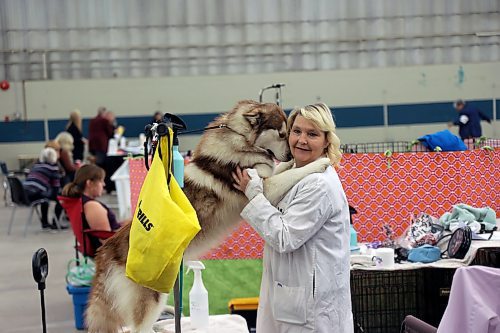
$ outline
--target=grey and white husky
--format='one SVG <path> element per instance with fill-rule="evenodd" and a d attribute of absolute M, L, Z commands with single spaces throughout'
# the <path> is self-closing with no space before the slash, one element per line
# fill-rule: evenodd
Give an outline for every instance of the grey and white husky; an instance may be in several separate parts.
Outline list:
<path fill-rule="evenodd" d="M 264 180 L 264 195 L 275 205 L 300 180 L 310 173 L 323 172 L 330 164 L 328 159 L 324 158 L 301 168 L 290 168 L 292 164 L 287 138 L 286 115 L 278 105 L 269 103 L 264 104 L 249 100 L 239 101 L 230 112 L 223 114 L 210 123 L 209 127 L 223 125 L 219 128 L 205 131 L 193 155 L 193 159 L 185 170 L 185 183 L 184 191 L 197 213 L 201 227 L 200 231 L 192 241 L 184 254 L 185 259 L 195 259 L 220 243 L 241 222 L 240 213 L 248 201 L 244 194 L 233 187 L 233 179 L 231 174 L 238 165 L 242 168 L 255 168 Z M 100 248 L 96 257 L 96 272 L 86 314 L 86 320 L 89 333 L 115 333 L 124 325 L 128 326 L 132 332 L 150 332 L 164 306 L 166 295 L 138 285 L 125 276 L 125 267 L 128 253 L 130 225 L 125 225 Z M 279 169 L 290 169 L 273 176 L 276 160 L 282 161 Z"/>

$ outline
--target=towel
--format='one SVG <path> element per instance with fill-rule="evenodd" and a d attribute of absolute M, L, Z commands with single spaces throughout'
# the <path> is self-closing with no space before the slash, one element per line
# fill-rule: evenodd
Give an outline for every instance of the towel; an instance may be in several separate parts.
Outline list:
<path fill-rule="evenodd" d="M 426 135 L 418 138 L 422 143 L 425 147 L 432 151 L 438 146 L 440 147 L 442 151 L 462 151 L 467 150 L 465 143 L 458 137 L 453 134 L 448 130 L 444 130 L 435 133 Z"/>
<path fill-rule="evenodd" d="M 450 229 L 450 223 L 461 221 L 465 222 L 467 225 L 467 222 L 472 222 L 476 221 L 483 225 L 485 230 L 489 231 L 493 230 L 496 226 L 496 214 L 494 210 L 489 207 L 477 208 L 470 206 L 466 204 L 457 204 L 459 205 L 454 205 L 452 211 L 444 214 L 440 217 L 439 221 L 446 229 Z"/>

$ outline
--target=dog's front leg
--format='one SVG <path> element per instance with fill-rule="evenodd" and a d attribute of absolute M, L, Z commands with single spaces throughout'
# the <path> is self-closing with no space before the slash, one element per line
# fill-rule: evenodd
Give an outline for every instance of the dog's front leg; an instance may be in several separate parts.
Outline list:
<path fill-rule="evenodd" d="M 292 187 L 309 174 L 324 172 L 331 163 L 328 158 L 321 158 L 303 167 L 299 168 L 290 169 L 278 174 L 272 176 L 263 180 L 264 188 L 264 195 L 274 207 L 281 200 Z"/>

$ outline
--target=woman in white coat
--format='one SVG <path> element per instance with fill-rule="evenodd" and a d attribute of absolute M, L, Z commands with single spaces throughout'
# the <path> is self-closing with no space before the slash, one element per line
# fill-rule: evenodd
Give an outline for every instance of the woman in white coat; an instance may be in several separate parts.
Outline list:
<path fill-rule="evenodd" d="M 353 321 L 351 307 L 350 284 L 349 210 L 347 200 L 334 166 L 338 166 L 341 158 L 340 141 L 335 133 L 335 125 L 329 107 L 322 103 L 294 109 L 288 120 L 289 143 L 294 160 L 289 166 L 300 168 L 322 157 L 330 158 L 332 165 L 324 172 L 309 175 L 293 187 L 275 208 L 264 196 L 262 181 L 254 169 L 241 170 L 237 168 L 233 175 L 236 188 L 244 192 L 250 201 L 240 215 L 265 239 L 264 264 L 257 319 L 257 333 L 285 332 L 289 333 L 304 332 L 353 333 Z"/>

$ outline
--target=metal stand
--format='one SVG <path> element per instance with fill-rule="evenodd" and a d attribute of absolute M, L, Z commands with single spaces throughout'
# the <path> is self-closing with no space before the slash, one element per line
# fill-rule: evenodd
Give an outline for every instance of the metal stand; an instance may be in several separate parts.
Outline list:
<path fill-rule="evenodd" d="M 32 258 L 32 270 L 34 279 L 38 285 L 38 290 L 40 290 L 41 304 L 42 321 L 42 325 L 43 333 L 46 333 L 46 325 L 45 304 L 44 297 L 45 281 L 48 274 L 48 256 L 46 250 L 41 248 L 35 252 Z"/>
<path fill-rule="evenodd" d="M 278 83 L 262 88 L 259 92 L 259 102 L 262 103 L 263 99 L 263 95 L 264 91 L 271 89 L 275 89 L 276 91 L 275 100 L 277 105 L 281 105 L 281 88 L 285 86 L 286 85 L 282 83 Z"/>
<path fill-rule="evenodd" d="M 153 154 L 160 137 L 168 134 L 168 127 L 172 128 L 173 132 L 173 144 L 178 146 L 178 140 L 177 136 L 179 130 L 186 130 L 186 125 L 182 119 L 170 113 L 165 113 L 163 117 L 163 122 L 157 124 L 147 125 L 145 129 L 146 137 L 151 140 Z M 181 266 L 174 285 L 174 307 L 175 311 L 174 315 L 175 325 L 175 333 L 181 333 L 181 316 L 183 308 L 182 299 L 183 281 L 182 277 L 183 271 L 183 263 L 181 260 Z M 147 140 L 145 143 L 145 159 L 146 167 L 148 168 Z M 173 169 L 174 167 L 174 163 L 172 163 L 172 173 L 175 174 Z M 178 183 L 181 180 L 176 179 Z"/>

